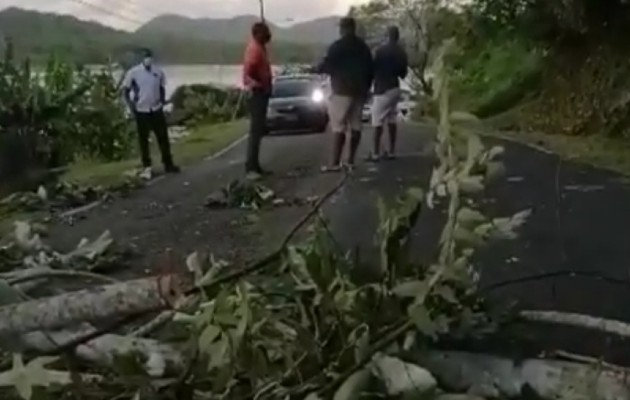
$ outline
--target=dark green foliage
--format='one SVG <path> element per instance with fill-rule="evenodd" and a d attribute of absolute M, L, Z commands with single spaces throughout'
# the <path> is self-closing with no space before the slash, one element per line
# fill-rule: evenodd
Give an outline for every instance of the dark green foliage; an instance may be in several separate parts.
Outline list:
<path fill-rule="evenodd" d="M 47 168 L 62 166 L 79 158 L 94 158 L 106 160 L 118 160 L 128 155 L 132 136 L 130 123 L 126 119 L 124 106 L 116 88 L 116 82 L 109 71 L 91 72 L 84 68 L 74 66 L 55 57 L 51 58 L 43 71 L 32 70 L 29 60 L 20 63 L 15 60 L 12 42 L 6 42 L 4 58 L 0 65 L 0 176 L 17 180 L 32 182 L 21 190 L 37 184 L 43 173 L 32 173 Z"/>
<path fill-rule="evenodd" d="M 203 122 L 208 123 L 226 122 L 244 116 L 246 112 L 246 94 L 237 89 L 223 89 L 210 85 L 198 84 L 180 86 L 171 97 L 173 108 L 170 119 L 170 123 L 177 124 L 195 125 Z"/>

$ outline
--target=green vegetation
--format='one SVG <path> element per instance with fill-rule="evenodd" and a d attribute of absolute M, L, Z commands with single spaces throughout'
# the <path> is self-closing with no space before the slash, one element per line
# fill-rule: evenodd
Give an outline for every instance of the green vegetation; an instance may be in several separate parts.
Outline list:
<path fill-rule="evenodd" d="M 371 28 L 385 16 L 392 17 L 403 27 L 407 38 L 416 43 L 419 36 L 431 53 L 445 38 L 456 37 L 458 47 L 452 57 L 454 102 L 484 118 L 491 118 L 496 128 L 519 132 L 511 136 L 527 142 L 540 142 L 540 135 L 549 135 L 545 141 L 563 156 L 572 157 L 584 153 L 584 160 L 629 173 L 630 157 L 625 149 L 629 146 L 625 142 L 630 136 L 630 102 L 625 90 L 630 84 L 630 47 L 626 39 L 630 29 L 630 4 L 620 0 L 595 1 L 583 0 L 555 1 L 533 0 L 474 0 L 456 8 L 450 0 L 396 0 L 392 1 L 376 0 L 353 11 Z M 587 149 L 598 148 L 596 158 Z M 422 106 L 419 115 L 424 113 Z"/>
<path fill-rule="evenodd" d="M 119 334 L 107 332 L 108 342 L 88 337 L 89 353 L 76 351 L 74 344 L 66 357 L 86 359 L 71 371 L 83 380 L 71 380 L 68 365 L 51 358 L 24 359 L 15 354 L 12 367 L 3 367 L 0 395 L 7 399 L 35 400 L 31 387 L 38 386 L 52 399 L 62 398 L 64 391 L 77 388 L 86 400 L 119 399 L 274 399 L 343 400 L 370 398 L 439 400 L 451 388 L 437 386 L 445 374 L 424 361 L 450 343 L 489 337 L 504 327 L 501 312 L 495 318 L 478 288 L 479 277 L 472 256 L 489 242 L 514 239 L 530 213 L 526 211 L 502 218 L 487 217 L 466 199 L 481 192 L 500 164 L 501 147 L 485 148 L 480 139 L 462 126 L 479 122 L 469 114 L 451 110 L 447 79 L 441 70 L 435 90 L 440 122 L 435 167 L 429 188 L 410 187 L 395 203 L 379 202 L 379 227 L 375 233 L 381 256 L 362 259 L 342 249 L 324 223 L 316 223 L 303 243 L 292 243 L 297 232 L 320 214 L 325 202 L 345 187 L 346 176 L 316 203 L 269 255 L 244 267 L 195 253 L 188 256 L 182 275 L 169 275 L 171 270 L 160 276 L 89 291 L 78 305 L 76 296 L 37 307 L 33 314 L 43 311 L 50 317 L 63 308 L 63 316 L 75 324 L 89 314 L 90 324 L 107 318 L 126 321 L 125 315 L 138 316 L 165 309 L 164 313 L 137 330 L 118 326 Z M 103 258 L 111 259 L 111 238 L 108 233 L 70 253 L 55 253 L 43 244 L 35 226 L 20 223 L 4 264 L 31 259 L 58 260 L 56 274 L 82 273 L 83 280 Z M 412 231 L 422 215 L 439 203 L 446 207 L 440 243 L 427 250 L 437 256 L 425 265 L 409 255 Z M 8 311 L 20 304 L 20 278 L 0 261 L 0 270 L 8 270 L 2 294 Z M 541 384 L 541 379 L 531 384 L 531 394 L 569 391 L 560 385 Z M 36 321 L 36 330 L 46 333 L 66 322 L 42 317 Z M 23 322 L 0 323 L 0 331 L 17 331 L 16 338 L 22 344 Z M 458 375 L 457 389 L 464 393 L 479 382 Z M 475 388 L 484 398 L 491 389 L 502 399 L 506 385 Z M 511 392 L 529 383 L 521 379 L 508 386 Z M 505 379 L 489 367 L 488 380 Z M 135 346 L 118 346 L 133 335 Z M 88 379 L 90 373 L 98 373 L 109 379 Z"/>
<path fill-rule="evenodd" d="M 17 50 L 16 57 L 20 59 L 29 58 L 38 64 L 44 64 L 52 52 L 63 59 L 85 64 L 103 64 L 111 62 L 129 63 L 133 52 L 140 47 L 152 48 L 161 62 L 168 64 L 231 64 L 241 62 L 244 44 L 244 40 L 234 41 L 223 41 L 220 36 L 198 37 L 188 32 L 175 29 L 165 31 L 157 29 L 144 29 L 131 33 L 117 30 L 92 22 L 81 21 L 73 17 L 42 13 L 12 8 L 0 12 L 0 31 L 4 37 L 9 37 L 15 42 Z M 310 62 L 323 51 L 323 45 L 316 43 L 295 43 L 284 40 L 275 41 L 272 46 L 274 61 L 278 63 L 303 61 Z M 239 32 L 238 37 L 244 37 L 250 29 L 248 24 L 244 32 Z"/>
<path fill-rule="evenodd" d="M 198 162 L 227 146 L 245 133 L 246 127 L 242 121 L 229 123 L 201 125 L 193 129 L 190 134 L 175 142 L 172 147 L 174 156 L 179 164 L 188 165 Z M 63 179 L 83 186 L 117 186 L 125 182 L 125 173 L 137 167 L 139 162 L 137 157 L 132 154 L 130 158 L 115 162 L 81 161 L 72 164 L 67 172 L 63 175 Z M 153 148 L 153 157 L 155 161 L 159 159 L 157 148 Z"/>
<path fill-rule="evenodd" d="M 51 195 L 59 198 L 49 200 L 60 203 L 57 181 L 72 182 L 75 186 L 61 185 L 64 193 L 63 199 L 71 199 L 65 207 L 77 206 L 77 194 L 87 187 L 101 197 L 110 189 L 127 189 L 140 183 L 133 173 L 137 164 L 135 124 L 128 116 L 113 73 L 107 70 L 97 72 L 51 57 L 42 73 L 34 73 L 29 60 L 20 62 L 15 59 L 12 42 L 7 42 L 6 50 L 0 63 L 0 109 L 0 192 L 3 196 L 10 195 L 0 205 L 0 212 L 11 215 L 32 203 L 41 203 L 37 189 L 42 187 Z M 186 125 L 173 149 L 179 163 L 186 165 L 195 162 L 229 144 L 243 133 L 244 127 L 239 123 L 225 123 L 242 117 L 245 103 L 239 91 L 224 91 L 211 87 L 194 85 L 180 88 L 173 96 L 173 112 L 169 117 L 171 121 Z"/>
<path fill-rule="evenodd" d="M 521 40 L 516 39 L 509 41 L 489 41 L 469 49 L 461 49 L 456 58 L 455 76 L 453 82 L 454 86 L 457 90 L 457 99 L 465 109 L 469 109 L 482 118 L 509 110 L 532 93 L 530 88 L 538 86 L 541 70 L 542 55 L 539 50 L 525 43 Z"/>

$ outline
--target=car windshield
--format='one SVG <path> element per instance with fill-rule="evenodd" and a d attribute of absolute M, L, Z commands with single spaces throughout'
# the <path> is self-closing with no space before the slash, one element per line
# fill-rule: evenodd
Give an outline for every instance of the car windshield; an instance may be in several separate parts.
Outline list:
<path fill-rule="evenodd" d="M 309 96 L 312 90 L 313 86 L 312 82 L 308 80 L 281 80 L 274 83 L 274 85 L 272 97 L 277 98 L 284 98 L 305 96 Z"/>

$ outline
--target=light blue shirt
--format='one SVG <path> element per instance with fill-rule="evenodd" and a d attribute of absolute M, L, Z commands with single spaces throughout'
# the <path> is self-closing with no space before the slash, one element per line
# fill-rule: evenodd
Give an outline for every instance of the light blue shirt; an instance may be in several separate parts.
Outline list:
<path fill-rule="evenodd" d="M 162 110 L 163 106 L 161 96 L 161 90 L 165 88 L 166 82 L 165 76 L 162 70 L 155 66 L 148 68 L 141 64 L 132 68 L 127 72 L 123 81 L 123 87 L 127 89 L 131 89 L 133 93 L 133 99 L 137 112 L 145 113 Z"/>

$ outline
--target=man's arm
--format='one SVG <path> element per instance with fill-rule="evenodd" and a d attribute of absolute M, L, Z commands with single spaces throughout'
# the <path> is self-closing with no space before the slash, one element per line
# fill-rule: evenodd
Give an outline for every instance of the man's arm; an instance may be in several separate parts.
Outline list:
<path fill-rule="evenodd" d="M 125 75 L 122 84 L 122 93 L 125 101 L 129 109 L 132 113 L 136 112 L 135 102 L 132 96 L 133 87 L 135 83 L 133 77 L 133 70 L 128 70 Z"/>
<path fill-rule="evenodd" d="M 161 69 L 160 72 L 160 101 L 162 105 L 166 105 L 166 78 L 164 73 Z"/>
<path fill-rule="evenodd" d="M 407 53 L 403 50 L 401 51 L 400 64 L 400 70 L 399 77 L 404 80 L 407 76 L 409 67 Z"/>
<path fill-rule="evenodd" d="M 336 69 L 337 59 L 337 42 L 333 42 L 328 48 L 325 56 L 312 70 L 313 73 L 324 74 L 330 75 Z"/>

